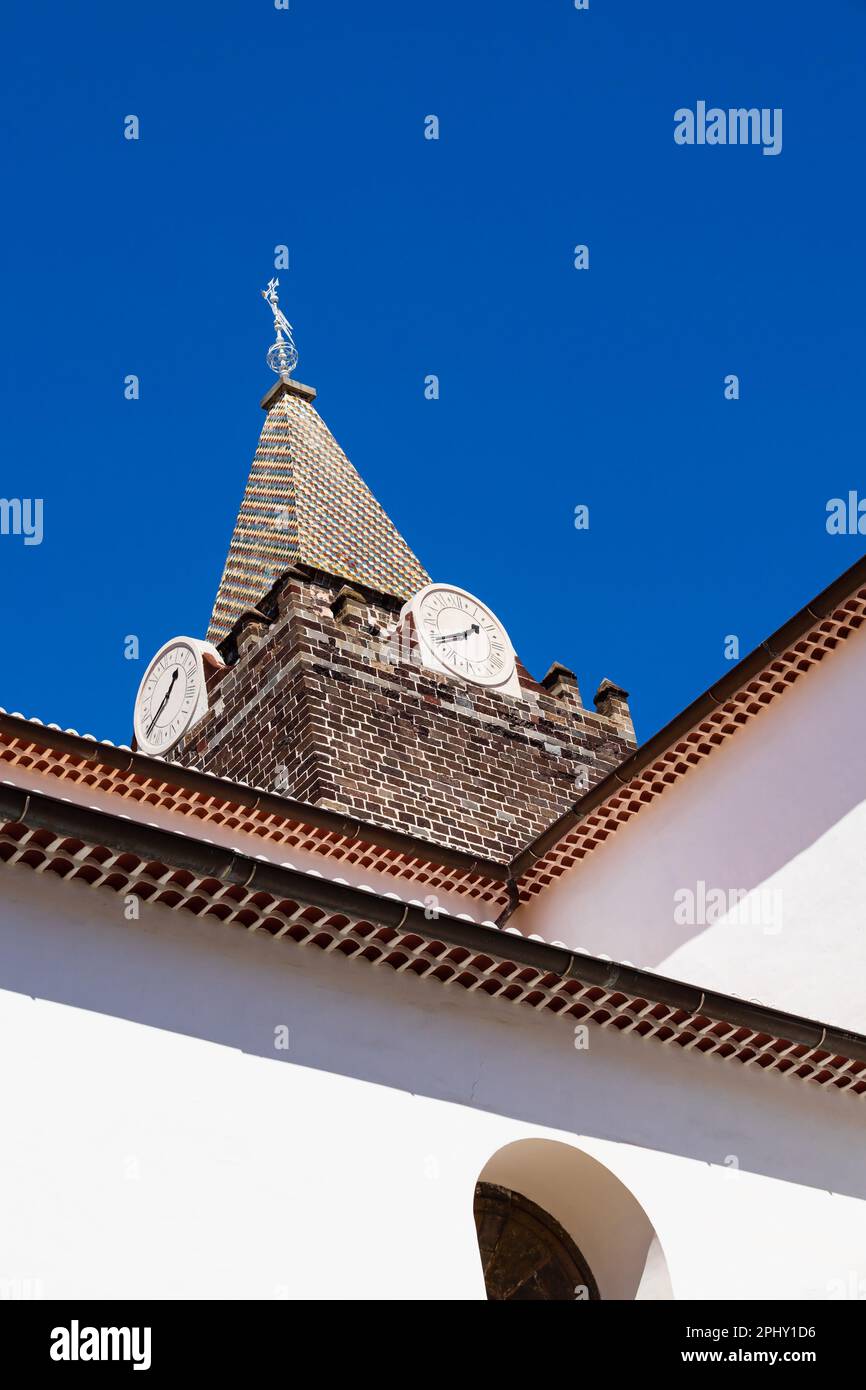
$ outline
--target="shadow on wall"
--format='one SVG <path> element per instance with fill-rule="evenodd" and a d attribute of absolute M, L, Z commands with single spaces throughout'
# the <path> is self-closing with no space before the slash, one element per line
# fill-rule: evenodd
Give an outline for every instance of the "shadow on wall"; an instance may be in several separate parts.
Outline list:
<path fill-rule="evenodd" d="M 333 1073 L 558 1131 L 645 1148 L 721 1167 L 735 1154 L 741 1171 L 866 1199 L 866 1174 L 862 1160 L 862 1106 L 854 1097 L 604 1028 L 592 1028 L 589 1049 L 576 1050 L 572 1021 L 394 971 L 267 937 L 162 907 L 144 907 L 140 922 L 125 921 L 123 896 L 0 864 L 0 989 L 200 1039 L 265 1059 L 274 1067 L 297 1066 Z M 275 1024 L 290 1024 L 290 1051 L 275 1049 Z"/>
<path fill-rule="evenodd" d="M 506 1145 L 490 1158 L 480 1174 L 476 1190 L 475 1213 L 489 1298 L 522 1301 L 569 1297 L 577 1302 L 596 1297 L 606 1300 L 670 1300 L 673 1296 L 667 1265 L 658 1238 L 644 1210 L 626 1186 L 604 1165 L 571 1144 L 545 1139 L 525 1139 Z M 490 1216 L 479 1219 L 478 1192 L 519 1194 L 529 1200 L 530 1216 L 549 1214 L 551 1231 L 560 1226 L 566 1241 L 557 1241 L 555 1233 L 548 1235 L 536 1221 L 524 1222 L 522 1209 L 516 1221 L 502 1223 L 501 1235 L 494 1245 L 484 1228 Z M 587 1267 L 587 1279 L 564 1292 L 564 1280 L 556 1277 L 574 1265 L 574 1256 Z"/>

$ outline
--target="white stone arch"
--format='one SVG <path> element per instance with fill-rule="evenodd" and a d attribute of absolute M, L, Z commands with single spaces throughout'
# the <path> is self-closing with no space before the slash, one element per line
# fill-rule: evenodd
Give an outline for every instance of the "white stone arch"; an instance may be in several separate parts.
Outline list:
<path fill-rule="evenodd" d="M 491 1155 L 476 1180 L 512 1189 L 547 1211 L 573 1239 L 591 1269 L 602 1300 L 668 1300 L 673 1298 L 668 1266 L 657 1235 L 642 1206 L 627 1187 L 605 1165 L 570 1143 L 540 1138 L 513 1141 Z"/>

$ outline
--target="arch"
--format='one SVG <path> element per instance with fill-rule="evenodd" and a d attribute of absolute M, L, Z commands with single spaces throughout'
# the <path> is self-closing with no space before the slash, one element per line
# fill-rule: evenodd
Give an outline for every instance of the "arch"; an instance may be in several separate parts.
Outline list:
<path fill-rule="evenodd" d="M 508 1241 L 536 1242 L 538 1273 L 527 1271 L 524 1293 L 504 1292 L 501 1264 L 498 1274 L 493 1263 L 492 1230 L 482 1231 L 476 1218 L 484 1269 L 490 1270 L 493 1286 L 489 1297 L 562 1298 L 562 1272 L 575 1264 L 589 1276 L 577 1282 L 574 1299 L 633 1300 L 672 1299 L 671 1283 L 664 1254 L 650 1219 L 629 1189 L 603 1164 L 572 1144 L 549 1139 L 524 1139 L 506 1145 L 488 1160 L 478 1177 L 475 1194 L 493 1189 L 517 1195 L 512 1223 L 501 1225 Z M 558 1229 L 563 1234 L 558 1247 L 554 1241 Z M 496 1216 L 488 1210 L 488 1223 Z"/>

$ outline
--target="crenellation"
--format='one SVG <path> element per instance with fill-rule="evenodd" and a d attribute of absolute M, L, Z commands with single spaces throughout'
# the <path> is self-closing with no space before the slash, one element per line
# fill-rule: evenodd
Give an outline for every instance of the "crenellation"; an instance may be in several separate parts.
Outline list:
<path fill-rule="evenodd" d="M 400 603 L 356 584 L 299 566 L 289 571 L 258 607 L 274 616 L 240 651 L 230 632 L 222 648 L 235 661 L 222 678 L 214 706 L 178 748 L 176 756 L 212 772 L 396 828 L 406 827 L 435 841 L 505 860 L 578 799 L 577 772 L 586 769 L 588 787 L 598 781 L 635 747 L 623 691 L 607 683 L 593 711 L 571 698 L 577 679 L 559 667 L 551 690 L 524 673 L 521 700 L 444 677 L 407 660 L 395 660 L 394 634 Z"/>

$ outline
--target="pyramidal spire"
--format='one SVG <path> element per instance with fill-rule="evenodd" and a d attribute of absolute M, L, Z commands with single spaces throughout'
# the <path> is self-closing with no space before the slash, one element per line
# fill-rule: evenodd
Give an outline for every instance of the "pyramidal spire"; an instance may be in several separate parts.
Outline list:
<path fill-rule="evenodd" d="M 277 337 L 266 358 L 280 379 L 261 401 L 266 416 L 229 548 L 208 631 L 208 640 L 218 642 L 226 635 L 242 612 L 260 602 L 281 573 L 298 561 L 405 600 L 430 581 L 429 576 L 348 459 L 313 406 L 316 390 L 290 379 L 298 358 L 291 326 L 278 306 L 275 279 L 263 294 L 274 313 Z"/>

